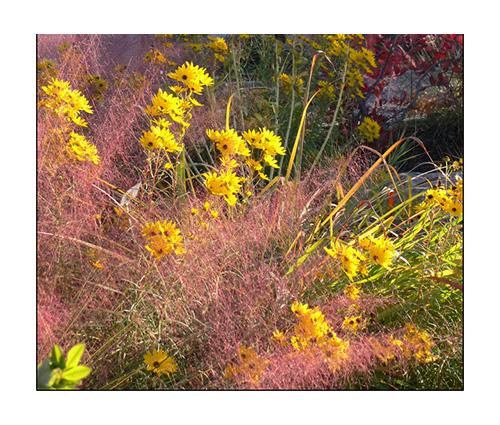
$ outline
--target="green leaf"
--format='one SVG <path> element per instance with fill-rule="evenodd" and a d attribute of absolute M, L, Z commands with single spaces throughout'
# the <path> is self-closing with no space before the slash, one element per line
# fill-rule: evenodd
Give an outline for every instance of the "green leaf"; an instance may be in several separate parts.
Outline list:
<path fill-rule="evenodd" d="M 77 366 L 83 354 L 85 348 L 85 344 L 78 344 L 74 346 L 68 351 L 68 352 L 66 360 L 66 368 L 69 369 L 74 367 Z"/>
<path fill-rule="evenodd" d="M 64 355 L 60 347 L 56 344 L 53 348 L 51 354 L 50 360 L 52 369 L 59 368 L 64 369 L 65 366 Z"/>
<path fill-rule="evenodd" d="M 89 367 L 80 365 L 82 366 L 76 366 L 65 370 L 62 375 L 63 379 L 70 381 L 76 382 L 81 380 L 88 376 L 90 374 L 91 370 Z"/>
<path fill-rule="evenodd" d="M 49 388 L 56 388 L 60 381 L 61 381 L 63 373 L 61 369 L 57 368 L 57 369 L 52 370 L 52 374 L 49 380 L 48 385 Z"/>
<path fill-rule="evenodd" d="M 48 389 L 49 387 L 48 383 L 52 375 L 52 370 L 50 366 L 50 359 L 47 358 L 38 366 L 37 371 L 37 389 Z"/>

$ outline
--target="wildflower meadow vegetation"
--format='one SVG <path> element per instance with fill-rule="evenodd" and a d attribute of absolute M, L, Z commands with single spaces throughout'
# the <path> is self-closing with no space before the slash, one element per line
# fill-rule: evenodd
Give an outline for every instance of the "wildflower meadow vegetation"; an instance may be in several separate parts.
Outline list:
<path fill-rule="evenodd" d="M 37 387 L 41 389 L 400 389 L 463 389 L 463 37 L 458 35 L 238 35 L 153 35 L 149 36 L 49 35 L 37 36 Z"/>

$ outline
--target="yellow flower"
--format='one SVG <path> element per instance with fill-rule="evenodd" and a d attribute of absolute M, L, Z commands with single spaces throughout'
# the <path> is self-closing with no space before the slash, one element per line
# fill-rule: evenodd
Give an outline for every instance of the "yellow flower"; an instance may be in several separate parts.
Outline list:
<path fill-rule="evenodd" d="M 219 215 L 218 211 L 214 210 L 211 210 L 210 212 L 211 216 L 215 219 L 217 219 Z"/>
<path fill-rule="evenodd" d="M 94 113 L 86 98 L 82 95 L 80 91 L 71 89 L 71 86 L 69 82 L 53 78 L 48 86 L 42 86 L 42 89 L 46 96 L 41 100 L 40 105 L 43 106 L 52 111 L 59 116 L 64 117 L 68 120 L 79 126 L 87 127 L 86 121 L 81 117 L 79 115 L 81 111 L 91 114 Z"/>
<path fill-rule="evenodd" d="M 100 160 L 96 146 L 86 140 L 85 136 L 79 134 L 74 132 L 70 132 L 70 138 L 66 146 L 66 151 L 69 157 L 74 160 L 79 161 L 87 161 L 91 162 L 96 165 L 99 164 Z"/>
<path fill-rule="evenodd" d="M 309 313 L 310 310 L 308 304 L 303 304 L 297 301 L 294 301 L 291 306 L 291 311 L 297 315 L 298 316 L 304 315 Z"/>
<path fill-rule="evenodd" d="M 362 122 L 358 127 L 358 131 L 365 140 L 369 142 L 372 142 L 380 138 L 380 132 L 381 128 L 379 124 L 375 121 L 369 117 L 365 117 Z"/>
<path fill-rule="evenodd" d="M 157 126 L 151 126 L 149 131 L 145 131 L 139 140 L 142 145 L 148 150 L 162 149 L 167 152 L 174 152 L 178 153 L 183 151 L 183 147 L 181 144 L 177 143 L 173 134 L 168 128 Z"/>
<path fill-rule="evenodd" d="M 320 346 L 323 354 L 323 358 L 325 362 L 328 366 L 331 372 L 335 373 L 349 357 L 349 342 L 341 339 L 332 331 L 332 336 L 324 341 Z"/>
<path fill-rule="evenodd" d="M 344 294 L 349 298 L 352 300 L 357 300 L 359 297 L 360 290 L 359 286 L 356 285 L 352 283 L 349 283 L 344 289 Z"/>
<path fill-rule="evenodd" d="M 143 227 L 142 232 L 148 242 L 146 248 L 156 259 L 160 259 L 167 255 L 174 253 L 177 255 L 181 255 L 186 252 L 184 246 L 183 239 L 180 231 L 172 221 L 157 221 L 148 223 Z"/>
<path fill-rule="evenodd" d="M 182 125 L 186 124 L 184 117 L 186 110 L 182 107 L 183 103 L 182 99 L 165 92 L 160 88 L 157 93 L 153 96 L 151 105 L 146 107 L 145 110 L 147 114 L 153 117 L 167 116 L 174 121 Z"/>
<path fill-rule="evenodd" d="M 339 258 L 342 266 L 342 269 L 351 280 L 359 273 L 362 262 L 364 262 L 366 258 L 363 254 L 353 247 L 340 242 L 331 241 L 331 248 L 324 248 L 328 255 L 329 255 L 333 258 Z"/>
<path fill-rule="evenodd" d="M 203 209 L 206 211 L 208 211 L 210 209 L 211 205 L 211 203 L 207 201 L 205 201 L 203 205 Z"/>
<path fill-rule="evenodd" d="M 250 130 L 243 132 L 242 135 L 245 141 L 250 145 L 257 148 L 262 149 L 262 145 L 260 142 L 262 136 L 260 132 L 255 130 Z"/>
<path fill-rule="evenodd" d="M 250 152 L 245 142 L 237 133 L 234 129 L 225 130 L 217 131 L 209 129 L 205 132 L 211 141 L 212 140 L 215 143 L 217 148 L 221 154 L 223 158 L 227 158 L 236 155 L 249 156 Z"/>
<path fill-rule="evenodd" d="M 144 361 L 147 367 L 147 370 L 155 373 L 159 376 L 164 375 L 168 376 L 174 373 L 179 369 L 174 359 L 168 355 L 165 351 L 161 350 L 156 350 L 145 353 L 144 357 Z"/>
<path fill-rule="evenodd" d="M 279 330 L 275 330 L 273 333 L 273 338 L 278 342 L 281 344 L 285 343 L 286 341 L 286 336 L 283 332 Z"/>
<path fill-rule="evenodd" d="M 155 49 L 151 49 L 150 51 L 145 54 L 145 60 L 152 63 L 161 64 L 166 63 L 166 61 L 167 61 L 165 57 L 159 50 Z"/>
<path fill-rule="evenodd" d="M 364 249 L 368 251 L 370 259 L 375 263 L 383 267 L 388 269 L 396 252 L 392 241 L 384 236 L 377 238 L 371 237 L 361 238 L 359 241 L 360 246 Z"/>
<path fill-rule="evenodd" d="M 207 46 L 215 52 L 216 52 L 220 54 L 224 54 L 228 52 L 228 47 L 226 42 L 223 38 L 219 37 L 217 37 L 209 36 L 208 38 L 211 42 Z"/>
<path fill-rule="evenodd" d="M 196 208 L 192 208 L 191 210 L 191 214 L 193 215 L 197 215 L 199 214 L 199 210 Z"/>
<path fill-rule="evenodd" d="M 184 84 L 190 91 L 196 94 L 201 94 L 205 86 L 210 86 L 214 83 L 212 78 L 207 74 L 205 69 L 198 66 L 190 62 L 185 62 L 182 66 L 178 67 L 175 72 L 172 72 L 168 74 L 169 77 Z"/>
<path fill-rule="evenodd" d="M 345 317 L 345 318 L 342 324 L 342 329 L 346 330 L 350 332 L 355 333 L 361 328 L 363 322 L 362 318 L 359 314 L 358 316 L 353 316 Z"/>
<path fill-rule="evenodd" d="M 236 205 L 237 199 L 236 194 L 238 194 L 241 188 L 241 184 L 245 179 L 236 175 L 232 170 L 227 170 L 219 173 L 213 172 L 208 172 L 203 175 L 205 179 L 204 183 L 208 190 L 214 195 L 223 197 L 228 204 L 232 206 Z"/>
<path fill-rule="evenodd" d="M 257 171 L 261 171 L 263 168 L 262 164 L 260 162 L 253 159 L 247 159 L 245 162 L 251 169 Z"/>

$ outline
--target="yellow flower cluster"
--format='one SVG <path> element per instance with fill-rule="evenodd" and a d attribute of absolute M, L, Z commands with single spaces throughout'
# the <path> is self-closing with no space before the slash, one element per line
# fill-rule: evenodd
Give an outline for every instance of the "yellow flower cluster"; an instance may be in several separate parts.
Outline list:
<path fill-rule="evenodd" d="M 427 332 L 419 329 L 414 325 L 409 323 L 405 325 L 405 332 L 402 338 L 398 339 L 391 335 L 383 343 L 373 338 L 369 339 L 374 355 L 385 364 L 398 358 L 403 358 L 407 360 L 413 359 L 420 363 L 431 363 L 439 358 L 431 352 L 435 345 L 430 336 Z"/>
<path fill-rule="evenodd" d="M 369 273 L 368 269 L 369 261 L 388 269 L 395 254 L 395 249 L 391 240 L 383 236 L 376 238 L 369 236 L 359 239 L 359 245 L 361 249 L 367 251 L 368 256 L 364 253 L 353 246 L 338 240 L 332 240 L 330 244 L 330 248 L 326 247 L 324 248 L 327 254 L 335 259 L 339 259 L 343 270 L 351 281 L 359 274 L 365 276 Z M 349 291 L 349 298 L 356 299 L 360 289 L 353 286 Z"/>
<path fill-rule="evenodd" d="M 240 345 L 238 349 L 238 362 L 227 366 L 225 370 L 225 379 L 241 379 L 252 382 L 254 384 L 258 384 L 269 363 L 269 361 L 261 357 L 250 347 Z"/>
<path fill-rule="evenodd" d="M 210 140 L 215 143 L 215 145 L 221 154 L 223 161 L 238 155 L 245 156 L 250 156 L 250 151 L 244 140 L 240 137 L 234 129 L 223 130 L 219 131 L 208 129 L 207 128 L 206 133 Z"/>
<path fill-rule="evenodd" d="M 139 140 L 144 148 L 150 151 L 159 150 L 168 153 L 180 153 L 185 148 L 181 142 L 192 118 L 191 109 L 203 105 L 193 96 L 202 94 L 204 87 L 213 85 L 213 79 L 207 74 L 205 69 L 187 62 L 167 75 L 171 78 L 182 83 L 181 86 L 174 85 L 169 87 L 172 93 L 168 93 L 160 88 L 157 93 L 153 96 L 151 104 L 146 107 L 145 111 L 152 119 L 150 129 L 144 132 Z M 172 162 L 167 155 L 167 162 L 164 167 L 166 169 L 173 168 Z M 180 126 L 175 133 L 170 129 L 174 122 Z"/>
<path fill-rule="evenodd" d="M 166 152 L 174 152 L 178 153 L 183 151 L 183 145 L 177 142 L 174 135 L 168 127 L 170 123 L 163 119 L 161 120 L 157 126 L 153 125 L 151 126 L 149 131 L 144 132 L 140 139 L 140 143 L 148 150 L 163 150 Z"/>
<path fill-rule="evenodd" d="M 436 360 L 437 356 L 433 355 L 431 351 L 435 344 L 429 334 L 425 331 L 418 329 L 414 324 L 406 324 L 405 329 L 405 333 L 403 337 L 403 353 L 406 358 L 412 357 L 419 362 L 424 363 L 429 363 Z"/>
<path fill-rule="evenodd" d="M 177 255 L 183 255 L 186 251 L 184 247 L 183 239 L 180 231 L 172 221 L 157 221 L 148 223 L 143 227 L 142 232 L 143 236 L 147 239 L 147 243 L 146 248 L 156 259 L 160 259 L 167 255 L 174 253 Z"/>
<path fill-rule="evenodd" d="M 262 179 L 269 180 L 269 178 L 262 171 L 265 165 L 275 168 L 280 168 L 276 159 L 276 155 L 285 155 L 286 151 L 281 142 L 281 137 L 277 135 L 271 130 L 264 127 L 257 130 L 249 130 L 242 133 L 243 138 L 253 149 L 254 156 L 246 161 L 246 163 L 251 169 L 257 172 Z"/>
<path fill-rule="evenodd" d="M 40 104 L 50 110 L 54 111 L 57 115 L 65 118 L 69 121 L 79 126 L 87 127 L 88 125 L 86 121 L 80 116 L 80 112 L 93 113 L 93 111 L 86 98 L 82 95 L 80 91 L 71 89 L 71 86 L 69 82 L 53 78 L 48 86 L 43 86 L 42 89 L 47 96 L 41 100 Z"/>
<path fill-rule="evenodd" d="M 76 161 L 87 161 L 91 162 L 96 165 L 99 164 L 100 160 L 96 146 L 93 144 L 88 142 L 84 136 L 74 132 L 71 132 L 69 141 L 67 142 L 66 149 L 68 156 L 72 159 Z"/>
<path fill-rule="evenodd" d="M 343 270 L 349 278 L 351 280 L 360 273 L 364 275 L 368 274 L 366 258 L 360 251 L 355 248 L 340 241 L 331 241 L 330 248 L 326 247 L 324 249 L 328 255 L 335 259 L 339 259 Z"/>
<path fill-rule="evenodd" d="M 184 126 L 189 126 L 185 121 L 186 110 L 183 103 L 182 99 L 164 91 L 160 88 L 156 94 L 152 97 L 152 104 L 147 106 L 145 110 L 147 114 L 153 117 L 158 117 L 169 118 L 173 121 Z"/>
<path fill-rule="evenodd" d="M 385 268 L 389 269 L 396 252 L 392 241 L 388 238 L 383 235 L 375 239 L 373 236 L 363 237 L 359 239 L 359 243 L 360 247 L 368 252 L 369 257 L 372 262 Z"/>
<path fill-rule="evenodd" d="M 345 295 L 350 299 L 354 301 L 358 299 L 359 299 L 359 295 L 361 290 L 359 286 L 353 283 L 349 283 L 344 289 L 344 295 Z"/>
<path fill-rule="evenodd" d="M 368 142 L 372 142 L 378 140 L 380 137 L 380 133 L 381 127 L 376 121 L 369 117 L 365 117 L 359 126 L 358 125 L 358 130 L 362 138 Z"/>
<path fill-rule="evenodd" d="M 361 89 L 365 87 L 363 76 L 364 73 L 371 73 L 373 68 L 377 67 L 374 53 L 362 46 L 364 36 L 360 34 L 354 34 L 350 35 L 344 34 L 327 35 L 325 38 L 328 43 L 326 51 L 329 56 L 338 57 L 348 61 L 348 65 L 346 77 L 346 86 L 351 89 L 350 96 L 353 98 L 357 96 L 361 98 L 365 97 Z"/>
<path fill-rule="evenodd" d="M 192 62 L 186 62 L 175 71 L 168 74 L 169 77 L 181 83 L 192 93 L 200 95 L 203 91 L 204 87 L 213 85 L 214 81 L 208 74 L 205 69 L 193 64 Z"/>
<path fill-rule="evenodd" d="M 372 73 L 372 68 L 376 68 L 377 66 L 374 53 L 363 47 L 359 50 L 352 48 L 349 51 L 349 59 L 356 64 L 359 68 L 363 69 L 367 73 Z"/>
<path fill-rule="evenodd" d="M 348 357 L 349 342 L 345 341 L 338 337 L 320 309 L 319 307 L 311 308 L 306 304 L 295 301 L 291 306 L 291 310 L 295 315 L 298 320 L 293 330 L 293 334 L 289 340 L 292 347 L 299 351 L 310 349 L 318 349 L 321 353 L 325 362 L 333 373 L 336 371 Z M 285 344 L 287 337 L 282 331 L 276 330 L 272 336 L 282 344 Z"/>
<path fill-rule="evenodd" d="M 156 350 L 145 353 L 144 357 L 144 361 L 147 367 L 147 370 L 155 373 L 159 376 L 164 375 L 168 376 L 174 373 L 178 370 L 177 364 L 174 358 L 170 357 L 165 351 L 161 350 Z"/>
<path fill-rule="evenodd" d="M 359 329 L 360 330 L 363 329 L 365 325 L 365 322 L 360 314 L 356 316 L 351 316 L 345 317 L 343 322 L 342 325 L 342 329 L 349 332 L 353 333 L 357 333 Z"/>
<path fill-rule="evenodd" d="M 298 94 L 301 94 L 302 89 L 304 84 L 304 80 L 301 78 L 297 77 L 293 78 L 293 77 L 286 73 L 281 73 L 279 76 L 279 80 L 283 88 L 286 93 L 290 93 L 293 91 L 291 90 L 296 90 Z"/>
<path fill-rule="evenodd" d="M 463 180 L 459 179 L 451 189 L 437 188 L 430 189 L 425 192 L 425 200 L 419 205 L 419 209 L 429 208 L 436 206 L 453 216 L 460 217 L 463 211 Z"/>
<path fill-rule="evenodd" d="M 160 50 L 153 48 L 147 52 L 144 57 L 145 61 L 148 62 L 155 64 L 162 64 L 175 65 L 175 62 L 168 60 Z"/>
<path fill-rule="evenodd" d="M 207 47 L 213 51 L 215 59 L 221 62 L 225 62 L 225 57 L 229 53 L 229 49 L 226 42 L 223 38 L 219 37 L 208 36 L 209 44 L 208 42 Z"/>
<path fill-rule="evenodd" d="M 243 177 L 239 177 L 231 170 L 226 170 L 219 173 L 215 172 L 208 172 L 204 174 L 204 184 L 209 191 L 214 195 L 223 197 L 227 204 L 233 206 L 237 203 L 237 195 L 241 189 L 241 183 L 245 180 Z"/>

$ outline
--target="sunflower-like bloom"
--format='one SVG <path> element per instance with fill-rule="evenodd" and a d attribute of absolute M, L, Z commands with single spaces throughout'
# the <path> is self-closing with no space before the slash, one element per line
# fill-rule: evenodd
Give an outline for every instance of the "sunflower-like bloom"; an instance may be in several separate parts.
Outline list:
<path fill-rule="evenodd" d="M 214 195 L 223 197 L 224 199 L 229 205 L 234 206 L 237 201 L 236 195 L 241 191 L 241 184 L 245 179 L 237 176 L 232 170 L 222 171 L 220 174 L 213 172 L 204 173 L 204 183 L 208 190 Z"/>
<path fill-rule="evenodd" d="M 139 140 L 142 145 L 148 150 L 155 150 L 162 149 L 167 152 L 174 152 L 178 153 L 183 151 L 183 145 L 177 143 L 173 134 L 169 129 L 165 127 L 155 126 L 151 126 L 150 131 L 145 131 Z"/>
<path fill-rule="evenodd" d="M 298 351 L 311 350 L 318 350 L 331 371 L 335 372 L 349 356 L 348 352 L 349 346 L 349 342 L 345 341 L 338 337 L 322 312 L 319 307 L 310 308 L 308 304 L 306 304 L 295 301 L 291 304 L 291 309 L 297 319 L 297 321 L 290 336 L 279 330 L 274 331 L 273 338 L 283 345 L 289 341 L 290 345 Z"/>
<path fill-rule="evenodd" d="M 359 239 L 359 244 L 361 248 L 367 250 L 370 258 L 373 262 L 387 269 L 391 266 L 392 260 L 396 253 L 395 248 L 391 240 L 382 235 L 378 239 L 371 236 L 362 238 Z"/>
<path fill-rule="evenodd" d="M 212 86 L 214 83 L 213 79 L 208 75 L 205 68 L 202 68 L 190 62 L 187 62 L 180 66 L 175 71 L 168 74 L 169 77 L 184 84 L 191 92 L 197 94 L 201 94 L 205 86 Z"/>
<path fill-rule="evenodd" d="M 358 130 L 362 137 L 368 142 L 372 142 L 380 138 L 380 131 L 381 127 L 378 123 L 369 117 L 365 117 L 360 125 L 359 124 Z"/>
<path fill-rule="evenodd" d="M 163 64 L 167 62 L 167 60 L 163 54 L 157 49 L 153 48 L 145 54 L 145 58 L 144 56 L 145 61 L 157 64 Z"/>
<path fill-rule="evenodd" d="M 325 251 L 333 258 L 339 258 L 341 263 L 343 270 L 346 274 L 351 280 L 361 272 L 365 272 L 364 263 L 366 261 L 366 257 L 359 251 L 353 247 L 340 242 L 332 241 L 330 248 L 324 247 Z"/>
<path fill-rule="evenodd" d="M 229 49 L 226 42 L 223 38 L 219 37 L 216 37 L 210 36 L 207 38 L 211 41 L 210 42 L 207 46 L 208 47 L 215 52 L 221 54 L 227 54 L 229 50 Z"/>
<path fill-rule="evenodd" d="M 265 128 L 260 129 L 261 136 L 262 150 L 267 154 L 272 156 L 279 155 L 285 155 L 286 152 L 281 142 L 281 137 L 277 135 L 272 131 L 267 129 Z"/>
<path fill-rule="evenodd" d="M 359 286 L 354 284 L 355 283 L 351 283 L 345 287 L 343 293 L 350 299 L 354 301 L 358 299 L 359 298 L 360 290 Z"/>
<path fill-rule="evenodd" d="M 363 324 L 363 320 L 361 315 L 357 315 L 359 316 L 351 316 L 345 317 L 343 322 L 342 325 L 342 329 L 343 329 L 349 332 L 356 333 L 361 328 Z"/>
<path fill-rule="evenodd" d="M 210 140 L 215 143 L 217 148 L 221 154 L 223 158 L 227 158 L 235 155 L 250 156 L 250 152 L 245 142 L 237 133 L 234 129 L 224 130 L 219 131 L 207 129 L 206 133 Z"/>
<path fill-rule="evenodd" d="M 186 125 L 184 118 L 186 111 L 182 105 L 183 101 L 179 98 L 160 89 L 152 98 L 152 104 L 146 107 L 145 110 L 147 114 L 153 117 L 158 117 L 167 116 L 174 121 L 182 125 Z"/>
<path fill-rule="evenodd" d="M 148 223 L 143 227 L 142 232 L 143 236 L 147 239 L 147 243 L 146 248 L 156 259 L 160 259 L 167 255 L 174 253 L 177 255 L 183 255 L 186 251 L 184 247 L 183 239 L 180 231 L 172 221 L 157 221 Z"/>
<path fill-rule="evenodd" d="M 429 189 L 425 192 L 425 199 L 419 206 L 419 210 L 436 206 L 451 215 L 459 217 L 462 215 L 463 209 L 463 181 L 459 179 L 452 188 L 447 190 L 441 187 Z"/>
<path fill-rule="evenodd" d="M 261 131 L 253 130 L 249 130 L 244 132 L 243 131 L 242 135 L 245 141 L 251 146 L 255 148 L 262 149 L 263 149 L 263 145 L 261 144 L 261 140 L 262 136 L 260 132 Z"/>
<path fill-rule="evenodd" d="M 74 160 L 79 161 L 87 161 L 91 162 L 96 165 L 100 163 L 100 158 L 98 154 L 97 147 L 93 144 L 88 142 L 84 136 L 74 132 L 71 132 L 69 141 L 67 143 L 66 147 L 66 151 L 69 157 Z"/>
<path fill-rule="evenodd" d="M 341 366 L 342 362 L 348 358 L 349 341 L 345 341 L 338 337 L 327 320 L 324 315 L 318 307 L 311 308 L 306 304 L 295 301 L 290 308 L 298 319 L 298 323 L 294 326 L 293 335 L 290 339 L 290 343 L 296 350 L 301 351 L 311 348 L 319 348 L 322 354 L 324 359 L 331 371 L 335 371 Z"/>
<path fill-rule="evenodd" d="M 161 350 L 156 350 L 145 353 L 144 357 L 144 361 L 147 367 L 147 370 L 155 373 L 159 376 L 164 375 L 170 375 L 174 373 L 178 370 L 177 364 L 174 358 L 170 357 L 165 351 Z"/>
<path fill-rule="evenodd" d="M 94 113 L 86 98 L 82 95 L 80 91 L 71 89 L 71 86 L 69 82 L 53 78 L 50 84 L 41 88 L 47 96 L 39 103 L 43 106 L 57 114 L 59 116 L 63 117 L 77 125 L 85 127 L 89 124 L 79 115 L 82 111 L 90 114 Z"/>
<path fill-rule="evenodd" d="M 262 172 L 263 166 L 262 162 L 274 168 L 280 168 L 275 157 L 277 155 L 285 155 L 286 151 L 282 145 L 280 136 L 276 135 L 273 131 L 269 130 L 264 127 L 258 130 L 249 130 L 242 133 L 243 139 L 251 146 L 258 151 L 260 151 L 260 156 L 259 160 L 251 159 L 247 161 L 247 165 L 252 169 L 258 172 L 259 176 L 266 180 L 270 179 Z"/>

